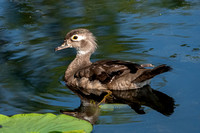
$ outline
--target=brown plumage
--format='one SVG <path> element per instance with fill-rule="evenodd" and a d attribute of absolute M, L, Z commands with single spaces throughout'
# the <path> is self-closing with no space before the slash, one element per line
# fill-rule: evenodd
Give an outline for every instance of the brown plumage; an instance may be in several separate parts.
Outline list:
<path fill-rule="evenodd" d="M 156 67 L 152 69 L 147 69 L 144 67 L 154 67 L 150 64 L 142 64 L 142 65 L 126 61 L 114 60 L 104 60 L 98 61 L 94 63 L 90 62 L 90 57 L 97 47 L 97 44 L 93 35 L 89 30 L 85 29 L 76 29 L 69 32 L 66 36 L 63 44 L 55 49 L 57 50 L 55 51 L 67 48 L 74 48 L 78 51 L 76 57 L 68 67 L 65 73 L 65 80 L 67 85 L 70 86 L 83 89 L 87 89 L 110 90 L 126 90 L 140 88 L 150 83 L 150 79 L 157 75 L 171 70 L 171 67 L 165 65 L 161 65 Z"/>

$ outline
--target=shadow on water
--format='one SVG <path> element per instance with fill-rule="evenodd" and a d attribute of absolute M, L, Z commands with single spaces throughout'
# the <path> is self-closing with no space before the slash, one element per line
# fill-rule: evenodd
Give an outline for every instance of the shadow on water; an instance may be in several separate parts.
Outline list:
<path fill-rule="evenodd" d="M 126 104 L 130 106 L 136 113 L 141 114 L 145 114 L 145 112 L 142 107 L 142 105 L 149 107 L 166 116 L 167 116 L 171 115 L 174 111 L 175 106 L 173 98 L 159 91 L 153 89 L 148 85 L 138 89 L 127 90 L 123 91 L 115 90 L 112 91 L 112 95 L 108 98 L 107 98 L 105 103 L 113 104 L 116 103 Z M 76 109 L 70 111 L 68 110 L 64 110 L 66 111 L 61 110 L 61 112 L 65 114 L 74 116 L 78 118 L 87 120 L 91 122 L 93 125 L 98 119 L 98 117 L 100 113 L 100 109 L 98 105 L 94 103 L 99 103 L 104 97 L 107 94 L 103 91 L 99 90 L 82 90 L 75 88 L 69 87 L 74 93 L 80 97 L 81 101 L 81 105 Z"/>

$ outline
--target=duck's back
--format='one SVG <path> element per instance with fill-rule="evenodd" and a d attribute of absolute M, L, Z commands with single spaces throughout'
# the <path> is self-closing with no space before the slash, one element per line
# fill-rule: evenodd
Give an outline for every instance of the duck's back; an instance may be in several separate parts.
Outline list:
<path fill-rule="evenodd" d="M 76 78 L 83 78 L 83 77 L 87 78 L 91 81 L 93 81 L 97 80 L 103 84 L 107 84 L 111 82 L 115 77 L 115 80 L 126 74 L 130 73 L 134 74 L 135 73 L 140 69 L 145 69 L 138 64 L 129 62 L 128 62 L 116 60 L 101 60 L 103 61 L 98 61 L 94 63 L 89 66 L 82 69 L 76 72 L 75 77 Z"/>
<path fill-rule="evenodd" d="M 168 66 L 162 65 L 157 67 L 153 69 L 146 69 L 140 65 L 138 64 L 125 61 L 115 60 L 102 60 L 91 64 L 91 65 L 81 69 L 77 71 L 74 75 L 74 79 L 72 84 L 73 84 L 78 87 L 81 87 L 85 89 L 100 89 L 119 90 L 123 90 L 134 89 L 142 87 L 147 84 L 149 84 L 149 79 L 150 79 L 156 75 L 162 73 L 169 70 Z M 153 70 L 156 73 L 152 73 Z M 159 69 L 160 70 L 156 71 L 155 71 L 155 70 Z M 145 74 L 145 76 L 141 76 Z"/>

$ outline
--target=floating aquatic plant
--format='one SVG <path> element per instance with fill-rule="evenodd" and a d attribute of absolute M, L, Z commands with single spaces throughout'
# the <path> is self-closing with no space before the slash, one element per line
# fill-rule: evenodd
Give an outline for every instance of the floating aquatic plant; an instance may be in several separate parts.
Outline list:
<path fill-rule="evenodd" d="M 20 114 L 14 115 L 10 117 L 0 114 L 0 132 L 3 133 L 88 133 L 92 131 L 92 126 L 89 122 L 70 116 L 62 114 L 60 115 L 55 115 L 50 113 L 44 114 L 30 113 L 32 114 Z"/>

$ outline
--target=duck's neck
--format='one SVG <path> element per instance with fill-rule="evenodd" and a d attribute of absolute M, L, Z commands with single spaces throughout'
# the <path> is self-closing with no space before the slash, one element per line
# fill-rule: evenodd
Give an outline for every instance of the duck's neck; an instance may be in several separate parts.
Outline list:
<path fill-rule="evenodd" d="M 83 68 L 92 64 L 90 60 L 91 53 L 83 54 L 79 54 L 81 53 L 77 54 L 75 59 L 71 62 L 67 69 L 65 73 L 65 81 L 67 81 L 67 82 L 72 78 L 73 78 L 75 73 L 79 70 Z"/>

